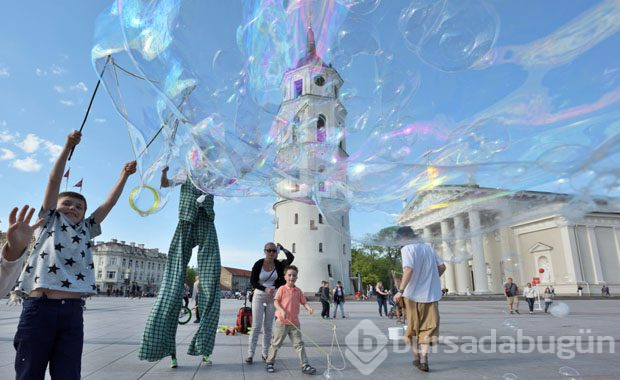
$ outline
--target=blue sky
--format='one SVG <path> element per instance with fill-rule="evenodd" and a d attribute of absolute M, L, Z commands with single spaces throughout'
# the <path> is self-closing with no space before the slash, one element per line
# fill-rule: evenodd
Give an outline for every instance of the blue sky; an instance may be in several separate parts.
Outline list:
<path fill-rule="evenodd" d="M 53 160 L 71 130 L 79 128 L 97 79 L 91 61 L 94 22 L 99 13 L 110 5 L 109 1 L 74 1 L 56 2 L 29 1 L 3 4 L 3 10 L 0 14 L 0 150 L 0 180 L 3 185 L 0 200 L 0 230 L 6 231 L 8 213 L 12 207 L 23 204 L 40 205 L 45 185 Z M 93 105 L 81 142 L 69 164 L 71 171 L 69 187 L 84 177 L 84 194 L 92 207 L 102 201 L 118 176 L 123 163 L 133 159 L 127 131 L 105 91 L 100 89 Z M 273 215 L 271 207 L 274 197 L 252 198 L 216 199 L 216 221 L 223 265 L 245 268 L 261 254 L 263 244 L 273 238 Z M 167 205 L 161 212 L 143 218 L 129 208 L 128 191 L 138 184 L 138 178 L 132 178 L 117 205 L 103 224 L 103 234 L 98 240 L 116 239 L 140 243 L 166 252 L 177 222 L 178 190 L 173 193 Z M 360 236 L 368 232 L 373 232 L 389 224 L 391 219 L 379 212 L 352 219 L 352 233 Z"/>
<path fill-rule="evenodd" d="M 432 161 L 447 168 L 444 174 L 458 182 L 463 179 L 462 163 L 476 165 L 476 175 L 481 185 L 584 193 L 593 191 L 579 176 L 593 171 L 609 181 L 611 167 L 618 167 L 618 155 L 614 149 L 601 150 L 605 143 L 619 137 L 617 96 L 620 80 L 620 56 L 617 52 L 619 37 L 612 26 L 608 36 L 590 45 L 574 31 L 564 42 L 553 35 L 555 31 L 603 2 L 564 1 L 520 2 L 502 0 L 490 2 L 498 16 L 497 58 L 488 68 L 450 72 L 438 70 L 432 45 L 415 54 L 403 45 L 396 24 L 399 12 L 411 2 L 385 1 L 370 19 L 383 49 L 393 51 L 397 68 L 414 71 L 421 79 L 405 109 L 399 109 L 401 120 L 413 121 L 421 130 L 415 141 L 414 154 L 433 148 Z M 55 2 L 30 1 L 6 2 L 0 15 L 0 180 L 3 186 L 0 201 L 0 229 L 6 230 L 6 218 L 11 208 L 24 203 L 39 206 L 52 161 L 71 130 L 78 129 L 97 80 L 91 61 L 94 28 L 97 16 L 111 5 L 109 0 L 87 1 L 67 0 Z M 70 187 L 84 177 L 84 194 L 92 207 L 102 201 L 117 177 L 123 163 L 134 159 L 126 127 L 114 108 L 107 93 L 100 91 L 95 100 L 81 143 L 69 165 L 71 169 Z M 223 264 L 243 268 L 261 254 L 262 245 L 273 237 L 272 198 L 220 198 L 216 198 L 216 220 Z M 131 210 L 128 203 L 129 190 L 139 183 L 137 177 L 131 179 L 119 203 L 104 223 L 101 240 L 116 239 L 140 243 L 166 251 L 177 221 L 178 190 L 174 192 L 164 210 L 145 218 Z M 364 111 L 363 101 L 373 87 L 372 77 L 379 78 L 376 69 L 358 57 L 356 64 L 339 70 L 344 77 L 346 88 L 356 90 L 348 107 L 347 128 L 352 129 Z M 366 207 L 390 190 L 416 177 L 415 173 L 402 176 L 403 183 L 391 181 L 412 168 L 396 165 L 396 169 L 359 182 L 369 189 L 358 206 Z M 353 211 L 351 215 L 352 236 L 358 238 L 392 224 L 391 217 L 380 211 L 364 213 Z M 214 29 L 230 34 L 242 20 L 239 2 L 219 2 L 210 17 Z M 354 130 L 350 136 L 350 149 L 369 161 L 376 158 L 374 149 L 404 148 L 398 145 L 364 147 L 362 141 L 371 135 Z M 215 34 L 200 38 L 203 50 L 236 49 L 235 45 L 218 46 L 227 39 Z M 484 125 L 471 133 L 470 123 L 488 119 L 501 121 L 500 126 L 486 129 Z M 528 176 L 514 179 L 505 177 L 506 173 L 523 167 L 529 169 Z M 571 44 L 587 46 L 573 56 L 561 46 Z M 604 194 L 617 196 L 619 187 L 612 187 Z M 545 39 L 549 44 L 538 46 L 531 43 Z M 483 164 L 511 162 L 503 167 Z M 555 56 L 544 57 L 544 52 L 558 52 Z M 371 207 L 388 210 L 378 202 Z M 598 157 L 596 162 L 585 163 L 591 157 Z M 610 181 L 619 182 L 617 172 Z"/>

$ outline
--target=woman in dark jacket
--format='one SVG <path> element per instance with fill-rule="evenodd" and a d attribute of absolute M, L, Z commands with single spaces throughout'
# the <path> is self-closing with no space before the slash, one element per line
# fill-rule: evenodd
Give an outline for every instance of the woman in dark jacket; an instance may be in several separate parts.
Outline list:
<path fill-rule="evenodd" d="M 292 263 L 294 259 L 293 254 L 278 243 L 278 246 L 272 242 L 265 244 L 264 250 L 265 258 L 258 260 L 254 265 L 252 269 L 250 281 L 253 288 L 252 311 L 252 330 L 249 337 L 248 354 L 246 359 L 246 363 L 251 364 L 253 361 L 253 357 L 261 330 L 263 333 L 263 337 L 262 360 L 266 360 L 272 337 L 272 327 L 275 316 L 274 297 L 276 289 L 285 284 L 284 273 L 284 268 Z M 287 255 L 285 260 L 277 260 L 277 247 Z"/>

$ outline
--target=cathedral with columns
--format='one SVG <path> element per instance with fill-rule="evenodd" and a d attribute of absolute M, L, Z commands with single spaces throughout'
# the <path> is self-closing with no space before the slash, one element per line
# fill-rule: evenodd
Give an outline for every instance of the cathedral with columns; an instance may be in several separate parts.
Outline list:
<path fill-rule="evenodd" d="M 620 290 L 620 209 L 619 203 L 604 199 L 595 199 L 588 212 L 578 212 L 579 204 L 571 195 L 531 191 L 512 192 L 500 189 L 480 187 L 476 185 L 443 185 L 416 194 L 399 216 L 398 224 L 410 226 L 425 238 L 445 260 L 447 269 L 442 277 L 442 288 L 447 288 L 450 294 L 502 294 L 504 281 L 509 277 L 522 288 L 528 283 L 538 283 L 541 291 L 552 284 L 557 294 L 577 294 L 577 287 L 581 286 L 586 294 L 600 294 L 601 286 L 608 285 L 612 293 Z"/>

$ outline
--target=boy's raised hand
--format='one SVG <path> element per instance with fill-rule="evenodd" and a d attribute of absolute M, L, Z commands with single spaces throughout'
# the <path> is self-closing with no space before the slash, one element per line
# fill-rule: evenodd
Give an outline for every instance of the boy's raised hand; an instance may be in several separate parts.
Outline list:
<path fill-rule="evenodd" d="M 73 130 L 67 137 L 66 147 L 70 149 L 73 149 L 80 143 L 82 134 L 81 133 L 81 132 Z"/>
<path fill-rule="evenodd" d="M 123 175 L 127 176 L 127 177 L 135 173 L 137 169 L 137 163 L 135 160 L 125 164 L 122 171 Z"/>
<path fill-rule="evenodd" d="M 11 261 L 18 259 L 23 251 L 28 245 L 35 230 L 44 224 L 45 220 L 41 218 L 34 225 L 30 226 L 30 222 L 35 210 L 27 205 L 24 205 L 18 215 L 18 207 L 15 207 L 11 212 L 9 216 L 9 226 L 7 232 L 7 259 Z"/>

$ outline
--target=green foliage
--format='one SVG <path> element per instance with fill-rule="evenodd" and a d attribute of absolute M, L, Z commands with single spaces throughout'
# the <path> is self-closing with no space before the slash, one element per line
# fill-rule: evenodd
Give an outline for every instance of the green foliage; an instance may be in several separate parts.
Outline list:
<path fill-rule="evenodd" d="M 190 289 L 192 287 L 195 281 L 196 275 L 197 273 L 195 268 L 191 267 L 188 266 L 186 272 L 186 278 L 185 282 L 190 286 Z"/>
<path fill-rule="evenodd" d="M 374 287 L 378 281 L 382 281 L 385 288 L 391 287 L 393 283 L 392 276 L 394 272 L 398 273 L 402 273 L 402 267 L 400 253 L 400 247 L 395 246 L 395 233 L 399 226 L 393 226 L 382 229 L 376 234 L 367 236 L 363 243 L 358 244 L 352 247 L 352 274 L 360 273 L 364 287 L 370 284 Z"/>

